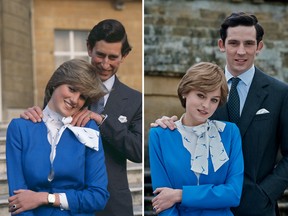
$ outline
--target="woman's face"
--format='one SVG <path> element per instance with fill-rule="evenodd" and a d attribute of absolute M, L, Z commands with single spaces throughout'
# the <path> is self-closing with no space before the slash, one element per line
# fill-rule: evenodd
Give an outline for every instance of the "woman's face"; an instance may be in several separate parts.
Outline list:
<path fill-rule="evenodd" d="M 85 102 L 85 98 L 82 96 L 80 92 L 76 91 L 74 86 L 65 84 L 58 86 L 54 91 L 51 98 L 48 103 L 49 108 L 56 112 L 65 117 L 70 116 L 74 114 L 82 108 Z"/>
<path fill-rule="evenodd" d="M 206 93 L 196 90 L 191 90 L 188 94 L 183 96 L 186 98 L 186 112 L 183 121 L 184 124 L 188 126 L 196 126 L 205 122 L 206 122 L 207 119 L 211 117 L 217 108 L 220 102 L 221 92 L 220 88 L 218 88 L 218 89 L 211 92 Z"/>

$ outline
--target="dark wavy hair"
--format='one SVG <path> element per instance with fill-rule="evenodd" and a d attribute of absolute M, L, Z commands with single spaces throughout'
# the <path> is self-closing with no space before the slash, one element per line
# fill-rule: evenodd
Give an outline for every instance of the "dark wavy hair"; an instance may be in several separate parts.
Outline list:
<path fill-rule="evenodd" d="M 112 19 L 107 19 L 100 22 L 96 25 L 93 28 L 88 35 L 87 44 L 88 49 L 93 49 L 94 45 L 95 46 L 96 42 L 103 40 L 106 42 L 111 43 L 118 42 L 122 42 L 121 54 L 124 56 L 128 55 L 132 48 L 129 43 L 127 35 L 124 27 L 119 21 Z"/>
<path fill-rule="evenodd" d="M 256 30 L 256 33 L 257 47 L 259 43 L 263 38 L 264 34 L 264 30 L 262 26 L 258 23 L 258 20 L 256 16 L 252 14 L 244 13 L 246 12 L 239 12 L 237 13 L 233 13 L 229 16 L 225 18 L 225 19 L 221 25 L 219 32 L 220 32 L 220 36 L 224 44 L 227 37 L 227 30 L 229 27 L 244 26 L 254 26 Z"/>

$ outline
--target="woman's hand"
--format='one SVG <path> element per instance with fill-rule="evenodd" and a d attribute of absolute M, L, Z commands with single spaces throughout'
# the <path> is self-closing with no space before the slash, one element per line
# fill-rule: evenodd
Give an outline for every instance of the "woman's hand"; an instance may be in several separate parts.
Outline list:
<path fill-rule="evenodd" d="M 14 215 L 18 214 L 22 212 L 34 209 L 42 205 L 48 204 L 48 193 L 46 192 L 36 192 L 29 190 L 25 190 L 22 189 L 14 191 L 14 195 L 8 198 L 9 204 L 8 203 L 9 211 L 10 212 Z"/>
<path fill-rule="evenodd" d="M 173 189 L 165 187 L 161 188 L 158 188 L 152 193 L 157 194 L 155 198 L 152 199 L 152 204 L 154 211 L 158 214 L 163 211 L 171 207 L 175 204 L 182 201 L 182 190 L 178 189 Z"/>

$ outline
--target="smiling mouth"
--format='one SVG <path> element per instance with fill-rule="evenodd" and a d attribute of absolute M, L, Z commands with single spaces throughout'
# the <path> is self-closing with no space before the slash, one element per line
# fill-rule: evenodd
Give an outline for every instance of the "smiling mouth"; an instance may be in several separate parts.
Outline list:
<path fill-rule="evenodd" d="M 100 73 L 101 74 L 106 75 L 106 74 L 111 72 L 113 70 L 106 70 L 102 69 Z"/>
<path fill-rule="evenodd" d="M 67 101 L 64 101 L 67 107 L 71 109 L 75 108 L 76 105 Z"/>
<path fill-rule="evenodd" d="M 246 59 L 236 59 L 235 61 L 241 63 L 247 62 L 246 61 Z"/>
<path fill-rule="evenodd" d="M 204 115 L 207 115 L 209 113 L 203 110 L 199 110 L 197 111 Z"/>

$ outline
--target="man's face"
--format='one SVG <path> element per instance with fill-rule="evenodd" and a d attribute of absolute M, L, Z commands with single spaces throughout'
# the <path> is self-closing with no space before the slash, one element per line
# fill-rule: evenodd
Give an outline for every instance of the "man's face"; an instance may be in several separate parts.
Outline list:
<path fill-rule="evenodd" d="M 103 40 L 96 42 L 95 46 L 91 49 L 92 48 L 88 47 L 88 54 L 91 58 L 91 64 L 95 66 L 102 82 L 107 80 L 116 73 L 118 69 L 124 58 L 121 53 L 122 44 L 121 42 L 109 43 Z"/>
<path fill-rule="evenodd" d="M 225 45 L 221 39 L 217 42 L 221 52 L 226 52 L 226 63 L 229 71 L 233 76 L 237 76 L 241 74 L 251 68 L 254 63 L 254 60 L 257 54 L 259 53 L 263 46 L 262 40 L 257 47 L 256 34 L 256 30 L 254 26 L 238 26 L 236 27 L 229 27 L 227 31 L 227 37 L 225 43 Z"/>

